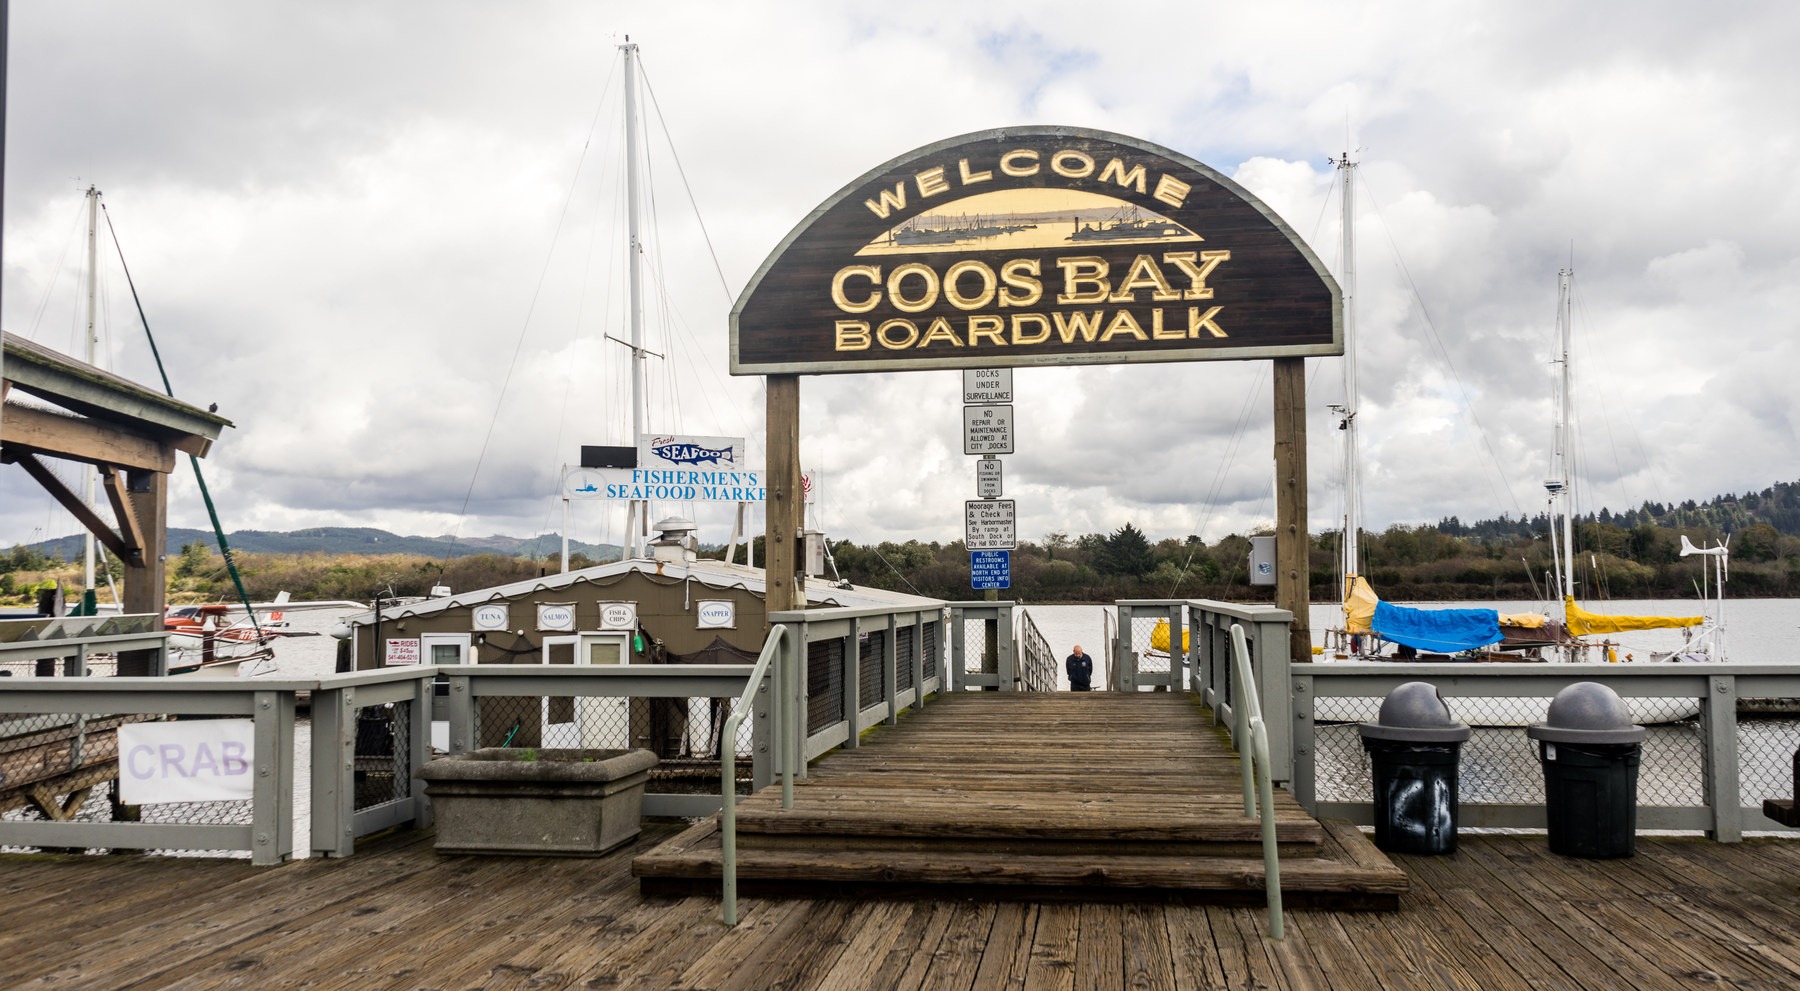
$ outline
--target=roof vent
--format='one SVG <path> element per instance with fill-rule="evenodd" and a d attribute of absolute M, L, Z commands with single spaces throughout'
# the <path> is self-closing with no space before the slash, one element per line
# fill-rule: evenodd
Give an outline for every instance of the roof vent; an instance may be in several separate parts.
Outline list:
<path fill-rule="evenodd" d="M 650 545 L 652 558 L 657 561 L 671 563 L 688 563 L 697 559 L 698 540 L 694 535 L 698 525 L 688 519 L 680 517 L 669 517 L 652 525 L 660 534 Z"/>

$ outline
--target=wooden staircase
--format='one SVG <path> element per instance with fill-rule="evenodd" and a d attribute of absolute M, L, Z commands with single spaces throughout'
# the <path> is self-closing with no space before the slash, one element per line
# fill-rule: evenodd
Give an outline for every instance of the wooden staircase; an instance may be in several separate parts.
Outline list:
<path fill-rule="evenodd" d="M 1180 694 L 1059 693 L 1055 694 L 960 693 L 931 702 L 922 710 L 864 735 L 862 746 L 821 757 L 795 787 L 795 808 L 782 810 L 778 785 L 748 797 L 738 807 L 738 877 L 745 894 L 1122 898 L 1179 896 L 1211 902 L 1262 902 L 1264 889 L 1260 826 L 1244 815 L 1239 764 L 1205 709 Z M 1395 909 L 1408 879 L 1349 824 L 1314 820 L 1285 792 L 1277 791 L 1275 813 L 1284 898 L 1288 904 Z M 646 895 L 717 890 L 722 867 L 717 817 L 703 821 L 634 860 L 633 871 Z"/>

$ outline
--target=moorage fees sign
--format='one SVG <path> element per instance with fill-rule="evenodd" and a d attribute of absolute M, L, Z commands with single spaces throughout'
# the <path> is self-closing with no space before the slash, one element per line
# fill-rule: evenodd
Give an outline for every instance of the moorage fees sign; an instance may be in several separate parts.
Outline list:
<path fill-rule="evenodd" d="M 734 374 L 808 373 L 1334 355 L 1342 353 L 1340 292 L 1321 262 L 1275 213 L 1225 176 L 1185 156 L 1130 137 L 1084 129 L 1033 127 L 982 132 L 931 145 L 880 166 L 840 191 L 791 232 L 754 277 L 731 313 L 731 369 Z"/>

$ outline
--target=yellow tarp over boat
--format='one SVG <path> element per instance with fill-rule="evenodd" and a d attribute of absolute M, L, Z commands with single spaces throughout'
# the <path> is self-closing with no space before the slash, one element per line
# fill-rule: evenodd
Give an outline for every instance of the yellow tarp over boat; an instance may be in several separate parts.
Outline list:
<path fill-rule="evenodd" d="M 1165 653 L 1168 652 L 1170 640 L 1169 627 L 1169 622 L 1165 618 L 1157 623 L 1151 634 L 1151 649 Z M 1182 632 L 1182 651 L 1185 655 L 1189 648 L 1189 631 L 1185 628 Z"/>
<path fill-rule="evenodd" d="M 1504 627 L 1513 627 L 1527 629 L 1542 629 L 1549 623 L 1549 617 L 1541 613 L 1521 613 L 1517 614 L 1499 614 L 1499 624 Z"/>
<path fill-rule="evenodd" d="M 1380 601 L 1365 578 L 1359 575 L 1351 575 L 1348 580 L 1348 586 L 1344 603 L 1347 631 L 1351 633 L 1364 633 L 1372 631 L 1371 624 L 1376 607 Z"/>
<path fill-rule="evenodd" d="M 1621 616 L 1597 614 L 1581 609 L 1571 597 L 1565 597 L 1566 625 L 1570 633 L 1577 635 L 1614 633 L 1655 629 L 1689 627 L 1703 624 L 1705 616 L 1676 617 L 1660 616 Z"/>

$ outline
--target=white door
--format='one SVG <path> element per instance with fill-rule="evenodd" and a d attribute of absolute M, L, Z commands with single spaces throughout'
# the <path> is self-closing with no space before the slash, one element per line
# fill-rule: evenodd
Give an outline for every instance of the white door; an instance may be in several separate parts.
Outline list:
<path fill-rule="evenodd" d="M 576 700 L 576 711 L 580 729 L 581 745 L 585 747 L 618 749 L 627 747 L 630 734 L 630 700 L 622 697 L 584 697 Z M 628 663 L 628 633 L 586 634 L 580 637 L 578 663 L 593 665 L 615 665 Z"/>
<path fill-rule="evenodd" d="M 541 745 L 546 748 L 572 748 L 581 746 L 576 719 L 575 704 L 581 700 L 562 697 L 546 696 L 541 699 L 542 725 Z M 579 647 L 581 637 L 570 635 L 566 636 L 545 636 L 542 641 L 541 663 L 570 665 L 581 662 Z"/>
<path fill-rule="evenodd" d="M 471 633 L 423 633 L 421 637 L 421 654 L 424 663 L 438 665 L 461 664 L 467 663 L 471 644 Z"/>

